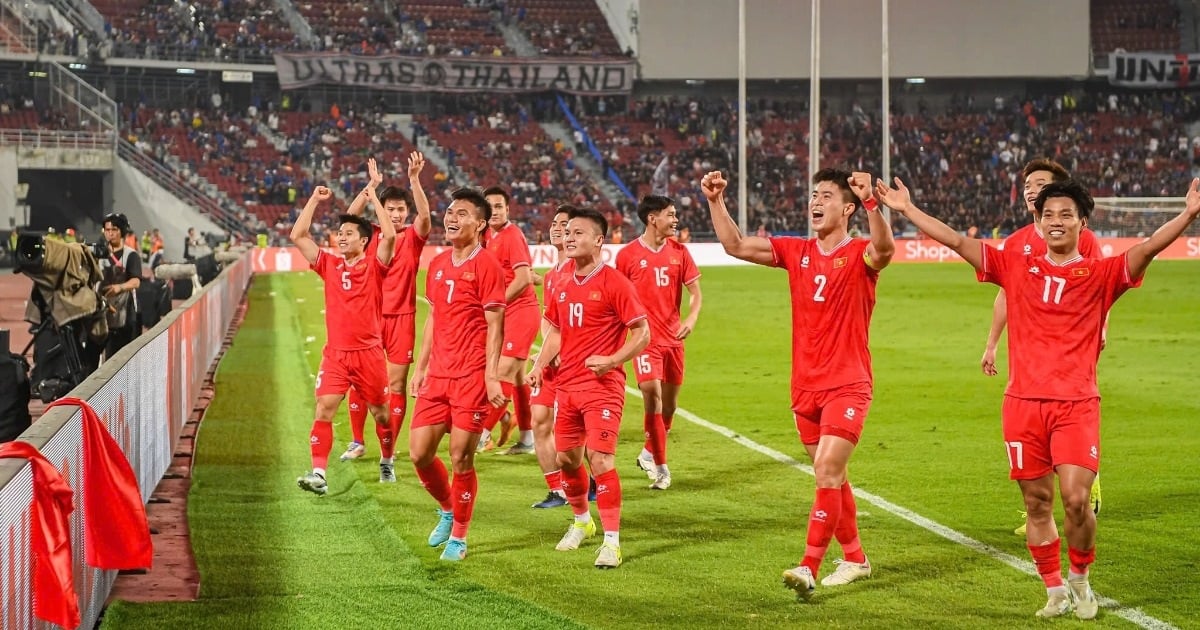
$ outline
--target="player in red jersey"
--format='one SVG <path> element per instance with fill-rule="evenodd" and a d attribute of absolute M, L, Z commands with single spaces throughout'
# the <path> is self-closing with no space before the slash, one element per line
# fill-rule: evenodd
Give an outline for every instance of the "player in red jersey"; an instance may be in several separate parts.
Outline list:
<path fill-rule="evenodd" d="M 1027 540 L 1033 560 L 1048 592 L 1048 603 L 1036 613 L 1040 617 L 1056 617 L 1074 609 L 1077 617 L 1091 620 L 1097 613 L 1098 603 L 1089 585 L 1088 570 L 1095 557 L 1096 519 L 1089 502 L 1089 490 L 1100 463 L 1100 401 L 1096 378 L 1104 320 L 1111 306 L 1126 290 L 1139 286 L 1151 260 L 1184 233 L 1200 213 L 1200 179 L 1193 180 L 1187 193 L 1185 210 L 1158 229 L 1152 236 L 1119 256 L 1087 259 L 1079 253 L 1079 238 L 1094 204 L 1085 187 L 1072 180 L 1047 184 L 1034 201 L 1047 247 L 1046 253 L 1034 255 L 1020 250 L 1000 250 L 961 235 L 915 207 L 907 190 L 897 177 L 895 189 L 879 181 L 875 192 L 883 203 L 906 216 L 919 230 L 958 253 L 977 270 L 978 280 L 1003 286 L 1009 320 L 1009 378 L 1002 409 L 1003 436 L 1012 479 L 1018 481 L 1027 511 Z M 1065 586 L 1061 573 L 1061 543 L 1053 513 L 1056 474 L 1063 505 L 1070 566 Z"/>
<path fill-rule="evenodd" d="M 333 197 L 329 188 L 318 185 L 293 226 L 289 237 L 324 282 L 327 339 L 315 384 L 316 410 L 310 437 L 312 469 L 297 481 L 301 488 L 323 496 L 327 491 L 325 471 L 333 440 L 332 418 L 345 395 L 352 386 L 360 391 L 378 425 L 388 426 L 387 383 L 382 350 L 380 305 L 383 281 L 393 257 L 395 229 L 385 221 L 375 255 L 370 257 L 365 251 L 372 236 L 371 224 L 360 217 L 341 215 L 336 240 L 340 255 L 329 254 L 319 247 L 309 234 L 312 220 L 318 204 Z M 388 433 L 385 437 L 389 442 L 394 438 Z"/>
<path fill-rule="evenodd" d="M 560 551 L 574 550 L 597 530 L 591 517 L 587 496 L 589 483 L 584 465 L 585 454 L 597 487 L 596 501 L 605 537 L 594 565 L 600 569 L 617 568 L 622 562 L 619 534 L 621 510 L 621 485 L 615 466 L 615 453 L 625 398 L 625 374 L 622 366 L 646 347 L 651 337 L 647 316 L 629 280 L 601 261 L 601 252 L 608 221 L 597 210 L 576 208 L 570 211 L 563 252 L 570 259 L 546 303 L 545 319 L 552 326 L 528 378 L 533 387 L 541 387 L 545 369 L 556 356 L 560 363 L 554 377 L 556 413 L 554 433 L 564 492 L 576 518 L 556 547 Z"/>
<path fill-rule="evenodd" d="M 635 283 L 640 301 L 648 310 L 653 342 L 635 359 L 634 368 L 643 399 L 646 442 L 636 461 L 637 466 L 649 474 L 651 489 L 664 490 L 671 486 L 671 475 L 667 462 L 667 437 L 678 402 L 678 397 L 684 376 L 684 341 L 695 327 L 701 307 L 700 274 L 687 248 L 671 238 L 676 235 L 679 221 L 673 199 L 664 196 L 648 195 L 640 201 L 637 212 L 645 227 L 643 235 L 620 250 L 616 258 L 616 269 Z M 689 294 L 688 318 L 680 322 L 680 303 L 685 286 Z"/>
<path fill-rule="evenodd" d="M 520 427 L 519 439 L 505 454 L 512 455 L 534 453 L 534 440 L 531 428 L 530 387 L 524 383 L 524 366 L 539 328 L 540 315 L 534 286 L 528 243 L 521 229 L 509 220 L 511 197 L 502 187 L 494 186 L 485 189 L 483 193 L 491 208 L 490 228 L 485 236 L 487 247 L 500 261 L 505 273 L 507 307 L 505 311 L 505 336 L 500 366 L 500 376 L 506 399 L 513 401 L 513 414 L 507 414 L 507 402 L 492 410 L 485 424 L 486 435 L 481 442 L 480 450 L 488 450 L 506 443 L 514 427 Z M 496 424 L 502 425 L 499 435 L 492 435 Z"/>
<path fill-rule="evenodd" d="M 827 586 L 843 585 L 871 575 L 871 567 L 863 551 L 858 534 L 856 506 L 847 474 L 847 465 L 860 437 L 871 401 L 873 378 L 867 337 L 879 273 L 889 264 L 896 249 L 889 224 L 876 207 L 870 175 L 826 168 L 815 173 L 808 211 L 816 238 L 767 238 L 741 235 L 722 200 L 727 182 L 718 171 L 705 175 L 701 182 L 716 232 L 726 252 L 739 259 L 788 270 L 792 309 L 792 408 L 800 438 L 813 462 L 816 483 L 815 496 L 808 521 L 807 547 L 800 565 L 783 573 L 784 583 L 805 599 L 812 595 L 821 562 L 831 539 L 837 538 L 845 558 L 821 584 Z M 850 238 L 847 223 L 861 203 L 867 210 L 870 239 Z"/>
<path fill-rule="evenodd" d="M 505 310 L 503 272 L 497 259 L 481 245 L 480 238 L 491 212 L 480 192 L 462 187 L 452 193 L 452 201 L 444 216 L 445 233 L 453 248 L 434 257 L 427 271 L 425 296 L 432 309 L 423 329 L 421 349 L 408 391 L 417 398 L 410 427 L 410 456 L 422 484 L 439 505 L 439 520 L 427 541 L 432 548 L 447 543 L 440 559 L 458 562 L 467 555 L 466 537 L 478 489 L 474 460 L 475 451 L 489 406 L 501 404 L 504 398 L 498 375 Z M 449 432 L 449 450 L 454 473 L 452 482 L 437 453 L 441 440 Z"/>
<path fill-rule="evenodd" d="M 539 386 L 531 389 L 530 403 L 535 452 L 548 489 L 546 499 L 532 505 L 533 508 L 545 509 L 567 505 L 566 496 L 562 488 L 562 478 L 554 442 L 554 405 L 556 394 L 554 376 L 558 362 L 551 362 L 543 371 L 542 380 Z M 558 206 L 549 226 L 549 241 L 557 252 L 557 259 L 554 267 L 546 271 L 543 279 L 544 295 L 551 295 L 564 279 L 563 270 L 569 261 L 563 250 L 563 241 L 570 212 L 576 208 L 568 203 Z M 541 329 L 543 341 L 548 337 L 551 329 L 550 324 L 543 319 Z"/>
<path fill-rule="evenodd" d="M 382 304 L 383 314 L 382 329 L 389 386 L 389 427 L 392 435 L 399 437 L 407 406 L 407 398 L 404 390 L 413 356 L 415 337 L 416 280 L 421 255 L 431 229 L 430 207 L 418 177 L 426 162 L 421 152 L 414 152 L 408 156 L 408 175 L 412 192 L 397 186 L 384 187 L 378 194 L 383 210 L 375 209 L 378 220 L 389 220 L 397 232 L 394 259 L 384 280 Z M 365 451 L 363 436 L 366 408 L 356 390 L 352 390 L 349 397 L 350 421 L 353 439 L 340 459 L 345 462 L 361 457 Z M 395 481 L 392 459 L 393 444 L 383 445 L 381 441 L 382 462 L 386 460 L 387 468 L 381 462 L 381 481 Z M 368 159 L 369 183 L 366 187 L 376 191 L 384 180 L 374 159 Z M 362 215 L 371 194 L 365 187 L 346 212 L 352 215 Z M 416 215 L 411 227 L 404 226 L 411 209 L 415 207 Z M 374 239 L 368 249 L 369 254 L 378 243 Z M 377 425 L 377 435 L 382 430 Z"/>
<path fill-rule="evenodd" d="M 1043 255 L 1047 250 L 1046 242 L 1039 226 L 1039 215 L 1034 205 L 1038 194 L 1048 183 L 1068 180 L 1070 176 L 1065 168 L 1052 160 L 1040 158 L 1026 164 L 1022 172 L 1024 184 L 1024 199 L 1033 221 L 1029 224 L 1017 230 L 1003 241 L 1003 249 L 1019 251 L 1027 255 Z M 995 362 L 999 338 L 1007 323 L 1007 314 L 1004 290 L 1002 287 L 998 292 L 993 309 L 993 315 L 981 364 L 984 374 L 994 377 L 997 373 Z M 1086 258 L 1103 258 L 1098 239 L 1093 232 L 1085 227 L 1080 231 L 1079 248 L 1080 254 Z M 1094 513 L 1098 514 L 1101 506 L 1101 495 L 1100 480 L 1097 474 L 1092 486 L 1089 499 Z M 1013 531 L 1018 535 L 1025 536 L 1027 526 L 1023 523 Z M 1102 350 L 1105 343 L 1105 336 L 1102 330 L 1101 345 Z"/>

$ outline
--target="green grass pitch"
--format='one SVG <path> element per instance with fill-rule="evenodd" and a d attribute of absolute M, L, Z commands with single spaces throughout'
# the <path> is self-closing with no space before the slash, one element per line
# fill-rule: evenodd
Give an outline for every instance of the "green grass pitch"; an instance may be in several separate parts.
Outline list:
<path fill-rule="evenodd" d="M 810 476 L 679 417 L 670 438 L 673 487 L 656 493 L 632 463 L 641 441 L 641 400 L 628 397 L 618 459 L 625 498 L 621 539 L 626 561 L 617 571 L 596 571 L 591 540 L 575 553 L 552 550 L 570 520 L 569 509 L 530 510 L 546 492 L 533 456 L 478 455 L 480 490 L 465 563 L 442 563 L 424 541 L 435 520 L 434 506 L 403 457 L 397 459 L 398 485 L 379 485 L 373 429 L 367 427 L 368 457 L 346 465 L 335 460 L 349 438 L 343 407 L 329 476 L 331 493 L 322 499 L 298 490 L 294 479 L 307 469 L 313 381 L 324 337 L 320 280 L 309 273 L 259 276 L 251 289 L 248 316 L 217 376 L 217 395 L 200 431 L 189 509 L 193 542 L 202 577 L 201 599 L 195 603 L 136 605 L 118 602 L 107 611 L 104 628 L 570 628 L 775 628 L 798 624 L 829 627 L 1029 628 L 1045 597 L 1040 581 L 975 550 L 956 544 L 859 500 L 861 536 L 876 573 L 872 579 L 837 589 L 819 589 L 812 603 L 799 603 L 780 583 L 780 573 L 801 558 L 813 484 Z M 1022 539 L 1011 532 L 1019 522 L 1019 491 L 1008 479 L 998 420 L 1004 377 L 985 378 L 978 367 L 995 287 L 975 283 L 967 265 L 894 265 L 881 277 L 871 339 L 877 383 L 864 437 L 850 465 L 854 485 L 1021 560 L 1029 559 Z M 1114 308 L 1100 368 L 1104 497 L 1092 587 L 1124 606 L 1183 629 L 1200 620 L 1200 545 L 1193 531 L 1200 520 L 1196 376 L 1200 374 L 1200 267 L 1185 261 L 1152 264 L 1143 288 L 1129 292 Z M 788 409 L 789 307 L 785 273 L 761 268 L 703 269 L 704 312 L 687 348 L 688 374 L 680 406 L 759 444 L 804 461 Z M 1135 627 L 1107 608 L 1094 627 Z M 841 554 L 834 543 L 821 574 Z"/>

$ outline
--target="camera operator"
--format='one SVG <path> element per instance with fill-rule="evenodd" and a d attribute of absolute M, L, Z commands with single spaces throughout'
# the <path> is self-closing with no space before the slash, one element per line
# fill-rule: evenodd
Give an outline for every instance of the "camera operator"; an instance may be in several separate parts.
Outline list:
<path fill-rule="evenodd" d="M 104 357 L 108 359 L 140 334 L 140 325 L 137 313 L 136 290 L 140 286 L 142 274 L 142 261 L 139 252 L 125 244 L 124 238 L 132 232 L 127 218 L 122 214 L 113 213 L 105 216 L 103 226 L 103 236 L 110 250 L 109 254 L 100 260 L 103 273 L 100 289 L 107 303 L 107 317 L 110 329 Z"/>

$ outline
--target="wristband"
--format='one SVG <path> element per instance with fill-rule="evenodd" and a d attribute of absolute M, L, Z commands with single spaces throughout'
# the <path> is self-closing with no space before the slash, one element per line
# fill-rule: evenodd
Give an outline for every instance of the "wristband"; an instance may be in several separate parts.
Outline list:
<path fill-rule="evenodd" d="M 875 212 L 878 206 L 878 202 L 872 197 L 864 200 L 862 202 L 863 207 L 865 208 L 867 212 Z"/>

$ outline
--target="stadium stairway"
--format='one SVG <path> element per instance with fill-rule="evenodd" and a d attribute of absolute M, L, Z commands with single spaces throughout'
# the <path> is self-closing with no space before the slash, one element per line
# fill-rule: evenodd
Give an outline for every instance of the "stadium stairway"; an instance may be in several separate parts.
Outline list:
<path fill-rule="evenodd" d="M 539 50 L 525 34 L 521 29 L 514 25 L 505 23 L 493 16 L 496 27 L 503 36 L 506 44 L 520 56 L 525 57 L 535 57 L 540 56 Z"/>
<path fill-rule="evenodd" d="M 576 166 L 589 176 L 593 181 L 597 182 L 598 187 L 608 201 L 617 207 L 626 200 L 615 184 L 606 177 L 602 167 L 588 151 L 580 151 L 576 149 L 574 140 L 571 130 L 564 124 L 560 122 L 541 122 L 540 124 L 549 137 L 562 142 L 563 146 L 570 147 L 575 153 L 574 161 Z"/>

